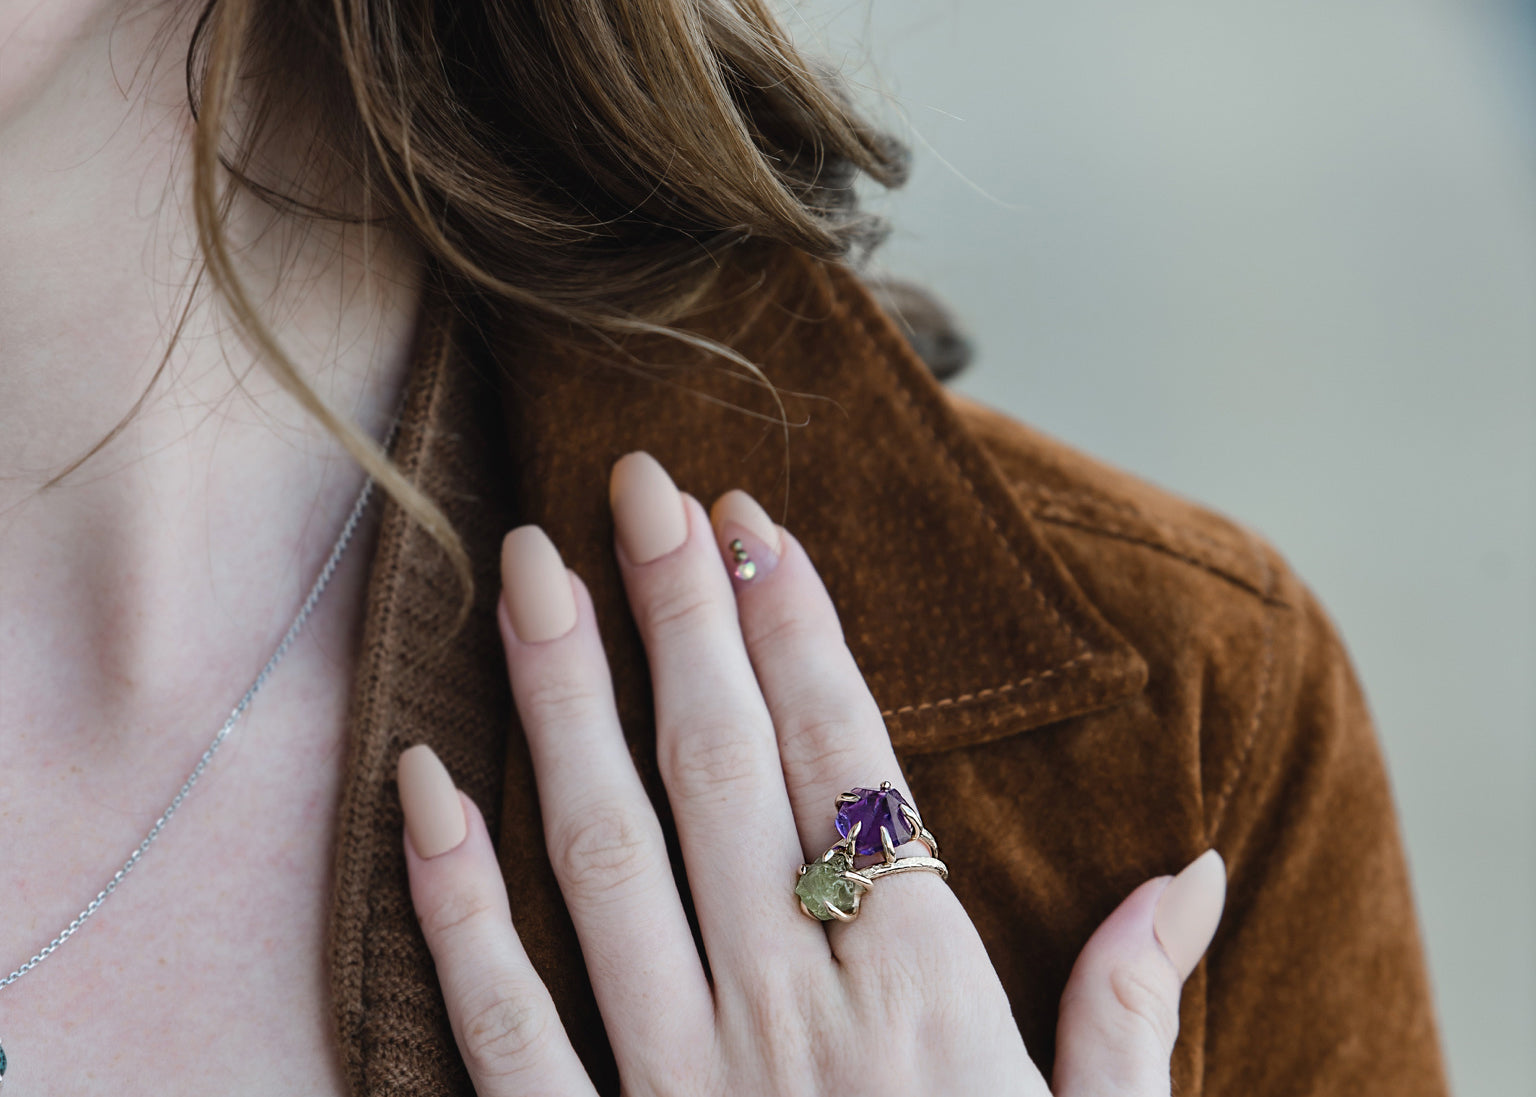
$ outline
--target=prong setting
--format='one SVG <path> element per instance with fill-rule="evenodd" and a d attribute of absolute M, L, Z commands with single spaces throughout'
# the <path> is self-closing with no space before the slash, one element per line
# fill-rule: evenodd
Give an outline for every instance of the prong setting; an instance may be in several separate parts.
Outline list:
<path fill-rule="evenodd" d="M 812 862 L 800 866 L 795 890 L 802 913 L 821 921 L 851 922 L 858 916 L 863 896 L 873 889 L 874 882 L 884 876 L 913 871 L 932 872 L 947 880 L 949 869 L 938 857 L 938 841 L 922 822 L 918 813 L 887 780 L 876 789 L 859 788 L 840 794 L 836 799 L 838 831 L 842 837 Z M 913 840 L 926 848 L 927 855 L 898 856 L 897 847 Z M 863 868 L 855 868 L 854 857 L 861 855 L 876 855 L 881 859 Z M 878 829 L 879 845 L 859 841 L 862 835 Z"/>

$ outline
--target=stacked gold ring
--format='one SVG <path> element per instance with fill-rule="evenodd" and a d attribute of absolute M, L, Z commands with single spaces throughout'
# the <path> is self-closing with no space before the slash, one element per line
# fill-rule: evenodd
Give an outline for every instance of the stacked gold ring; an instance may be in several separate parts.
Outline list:
<path fill-rule="evenodd" d="M 838 796 L 836 825 L 841 838 L 813 861 L 800 866 L 794 890 L 803 913 L 818 920 L 848 922 L 857 917 L 863 897 L 881 877 L 912 871 L 928 871 L 947 879 L 950 871 L 939 857 L 939 842 L 923 823 L 916 810 L 886 781 L 877 789 L 857 788 Z M 927 856 L 897 856 L 895 848 L 910 841 L 920 842 L 928 851 Z M 880 861 L 856 868 L 856 856 L 879 854 Z"/>

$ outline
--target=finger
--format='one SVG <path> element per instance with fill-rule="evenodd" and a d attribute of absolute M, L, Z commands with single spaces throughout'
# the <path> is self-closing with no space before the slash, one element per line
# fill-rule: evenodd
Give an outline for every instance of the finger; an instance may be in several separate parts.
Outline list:
<path fill-rule="evenodd" d="M 771 720 L 743 646 L 730 582 L 721 567 L 705 513 L 695 498 L 680 494 L 663 468 L 648 453 L 634 452 L 615 463 L 610 488 L 617 530 L 617 553 L 630 603 L 648 655 L 655 696 L 658 762 L 668 793 L 712 971 L 749 972 L 786 954 L 765 955 L 764 943 L 827 958 L 826 936 L 799 914 L 785 881 L 802 861 Z"/>
<path fill-rule="evenodd" d="M 882 716 L 845 641 L 833 601 L 798 539 L 777 526 L 747 493 L 735 489 L 716 499 L 711 516 L 717 540 L 733 579 L 743 638 L 777 732 L 782 766 L 805 856 L 814 858 L 840 837 L 834 826 L 838 794 L 860 787 L 873 789 L 888 780 L 913 808 L 919 809 L 905 783 Z M 938 875 L 911 872 L 880 885 L 882 913 L 859 915 L 902 922 L 916 910 L 959 910 L 958 902 Z M 866 852 L 881 852 L 880 834 L 860 834 Z M 901 818 L 892 818 L 896 846 L 911 834 Z M 897 849 L 903 855 L 928 853 L 916 843 Z"/>
<path fill-rule="evenodd" d="M 406 853 L 412 900 L 433 958 L 457 1044 L 478 1097 L 530 1097 L 535 1094 L 563 1093 L 595 1095 L 595 1090 L 565 1033 L 550 996 L 532 966 L 512 926 L 505 887 L 483 818 L 474 803 L 455 789 L 450 776 L 430 748 L 421 744 L 401 753 L 397 778 L 407 826 Z"/>
<path fill-rule="evenodd" d="M 557 549 L 538 526 L 524 526 L 507 534 L 502 552 L 503 597 L 498 615 L 513 689 L 534 766 L 549 854 L 578 935 L 600 1010 L 622 1071 L 641 1070 L 661 1052 L 681 1053 L 713 1029 L 713 1000 L 676 886 L 660 825 L 633 765 L 617 715 L 608 666 L 587 587 L 563 565 Z M 658 994 L 665 998 L 669 1008 L 655 1009 Z"/>
<path fill-rule="evenodd" d="M 830 829 L 837 795 L 858 785 L 873 787 L 888 779 L 910 800 L 881 715 L 850 652 L 831 599 L 800 543 L 777 526 L 747 492 L 732 490 L 715 501 L 710 513 L 718 544 L 734 577 L 741 633 L 778 733 L 781 762 L 804 850 L 809 855 L 821 852 L 837 834 Z"/>
<path fill-rule="evenodd" d="M 1058 1097 L 1147 1097 L 1168 1092 L 1170 1059 L 1179 1028 L 1179 1004 L 1182 985 L 1205 951 L 1218 924 L 1225 897 L 1225 868 L 1219 853 L 1210 849 L 1175 877 L 1149 880 L 1131 894 L 1094 933 L 1080 954 L 1064 992 L 1059 1017 L 1053 1091 Z"/>

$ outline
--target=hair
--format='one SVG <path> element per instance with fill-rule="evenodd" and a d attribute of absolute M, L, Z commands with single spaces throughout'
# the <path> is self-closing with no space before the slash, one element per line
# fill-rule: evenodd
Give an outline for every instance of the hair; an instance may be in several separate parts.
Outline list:
<path fill-rule="evenodd" d="M 762 247 L 787 247 L 832 260 L 874 247 L 883 226 L 857 208 L 853 184 L 862 173 L 884 186 L 901 185 L 907 151 L 856 113 L 835 78 L 803 57 L 764 0 L 208 0 L 197 17 L 185 66 L 192 116 L 193 204 L 204 275 L 275 378 L 445 550 L 469 593 L 470 568 L 461 543 L 439 508 L 391 463 L 377 442 L 324 404 L 262 320 L 241 279 L 224 224 L 231 197 L 239 188 L 298 218 L 387 227 L 422 250 L 430 283 L 458 301 L 508 311 L 531 336 L 576 330 L 609 339 L 639 332 L 683 334 L 671 327 L 704 300 L 724 264 Z M 308 177 L 264 178 L 265 152 L 304 144 Z"/>

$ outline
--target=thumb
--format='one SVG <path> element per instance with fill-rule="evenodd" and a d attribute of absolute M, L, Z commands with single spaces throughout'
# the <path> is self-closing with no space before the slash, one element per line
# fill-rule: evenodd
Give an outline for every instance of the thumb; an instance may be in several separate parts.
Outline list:
<path fill-rule="evenodd" d="M 1063 994 L 1058 1025 L 1053 1093 L 1058 1097 L 1151 1097 L 1170 1093 L 1169 1061 L 1179 1027 L 1179 1000 L 1183 982 L 1202 957 L 1217 927 L 1225 901 L 1226 873 L 1222 857 L 1212 848 L 1174 877 L 1158 877 L 1139 886 L 1105 921 L 1083 947 Z"/>

